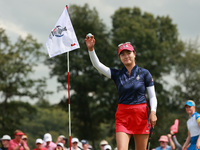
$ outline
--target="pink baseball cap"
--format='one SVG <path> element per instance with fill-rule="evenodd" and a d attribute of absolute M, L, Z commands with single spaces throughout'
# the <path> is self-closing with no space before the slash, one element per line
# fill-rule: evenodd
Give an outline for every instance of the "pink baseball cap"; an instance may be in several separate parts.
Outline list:
<path fill-rule="evenodd" d="M 20 130 L 15 130 L 14 135 L 21 135 L 21 136 L 25 134 Z"/>
<path fill-rule="evenodd" d="M 127 43 L 122 43 L 118 45 L 118 55 L 119 53 L 120 55 L 121 51 L 125 50 L 134 51 L 136 55 L 136 53 L 134 49 L 130 42 L 125 42 Z"/>
<path fill-rule="evenodd" d="M 168 137 L 166 135 L 162 135 L 158 141 L 160 142 L 160 141 L 164 142 L 168 142 Z"/>

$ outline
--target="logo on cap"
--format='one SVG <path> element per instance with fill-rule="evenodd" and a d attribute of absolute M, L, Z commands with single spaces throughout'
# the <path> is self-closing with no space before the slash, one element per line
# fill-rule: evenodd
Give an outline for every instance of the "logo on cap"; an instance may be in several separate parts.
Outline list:
<path fill-rule="evenodd" d="M 122 43 L 118 45 L 118 54 L 122 53 L 120 52 L 124 50 L 134 51 L 134 49 L 130 42 L 125 42 L 127 43 Z"/>

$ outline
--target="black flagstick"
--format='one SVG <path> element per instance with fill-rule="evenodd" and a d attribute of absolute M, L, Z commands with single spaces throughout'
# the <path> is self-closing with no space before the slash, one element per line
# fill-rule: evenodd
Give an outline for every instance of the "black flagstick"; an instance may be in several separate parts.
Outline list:
<path fill-rule="evenodd" d="M 148 150 L 150 150 L 150 144 L 153 131 L 153 127 L 151 126 L 148 140 L 147 149 Z"/>

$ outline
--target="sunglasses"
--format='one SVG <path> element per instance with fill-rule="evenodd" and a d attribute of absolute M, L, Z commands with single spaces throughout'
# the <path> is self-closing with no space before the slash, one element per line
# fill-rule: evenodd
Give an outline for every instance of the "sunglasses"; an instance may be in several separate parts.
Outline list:
<path fill-rule="evenodd" d="M 119 47 L 125 44 L 131 44 L 131 42 L 124 42 L 126 43 L 122 43 L 117 46 Z"/>

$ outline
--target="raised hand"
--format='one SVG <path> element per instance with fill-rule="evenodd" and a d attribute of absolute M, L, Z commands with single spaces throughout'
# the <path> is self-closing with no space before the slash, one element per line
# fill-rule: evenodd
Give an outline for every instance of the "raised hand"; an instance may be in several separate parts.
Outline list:
<path fill-rule="evenodd" d="M 94 35 L 93 36 L 90 32 L 89 34 L 87 34 L 85 39 L 86 45 L 89 51 L 93 51 L 94 49 L 95 42 Z"/>

